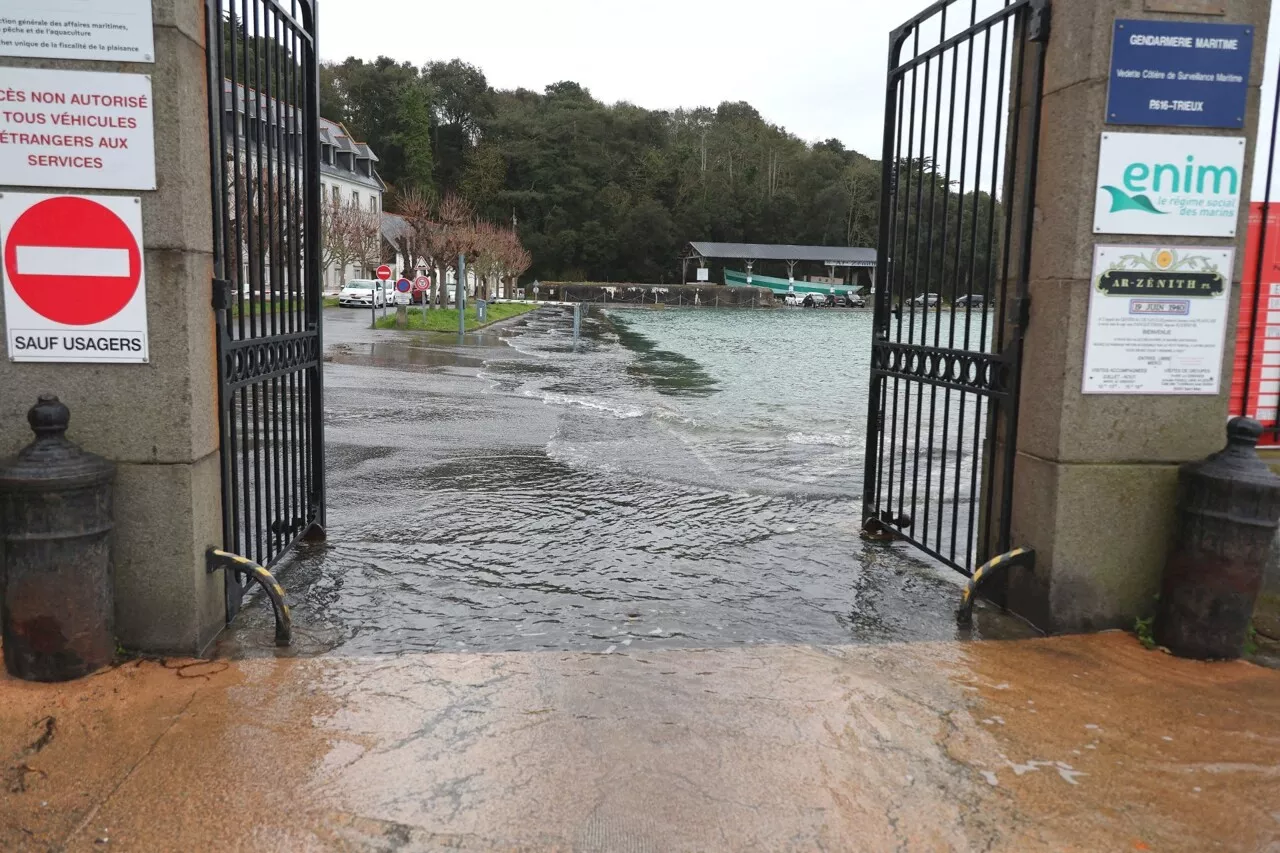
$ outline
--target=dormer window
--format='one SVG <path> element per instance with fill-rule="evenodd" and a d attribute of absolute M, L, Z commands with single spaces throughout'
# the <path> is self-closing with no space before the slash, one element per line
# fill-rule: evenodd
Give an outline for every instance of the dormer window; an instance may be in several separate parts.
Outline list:
<path fill-rule="evenodd" d="M 331 145 L 323 145 L 323 159 L 326 165 L 333 165 L 333 150 Z"/>

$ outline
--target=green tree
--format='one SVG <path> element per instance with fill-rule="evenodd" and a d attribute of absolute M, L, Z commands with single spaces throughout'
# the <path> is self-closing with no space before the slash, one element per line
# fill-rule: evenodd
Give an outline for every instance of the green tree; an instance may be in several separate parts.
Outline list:
<path fill-rule="evenodd" d="M 426 84 L 422 81 L 417 81 L 403 87 L 397 107 L 398 128 L 392 135 L 393 141 L 400 149 L 403 159 L 402 171 L 396 176 L 398 185 L 414 189 L 430 197 L 434 194 L 434 163 L 430 131 L 431 111 Z"/>

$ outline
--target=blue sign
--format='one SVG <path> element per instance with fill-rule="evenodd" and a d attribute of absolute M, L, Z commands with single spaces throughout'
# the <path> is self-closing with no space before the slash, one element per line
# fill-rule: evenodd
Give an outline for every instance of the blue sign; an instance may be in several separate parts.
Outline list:
<path fill-rule="evenodd" d="M 400 278 L 396 284 L 396 290 L 401 293 L 409 293 L 412 288 L 412 283 L 405 278 Z"/>
<path fill-rule="evenodd" d="M 1243 25 L 1144 20 L 1117 20 L 1115 24 L 1107 114 L 1108 124 L 1243 128 L 1255 28 Z"/>

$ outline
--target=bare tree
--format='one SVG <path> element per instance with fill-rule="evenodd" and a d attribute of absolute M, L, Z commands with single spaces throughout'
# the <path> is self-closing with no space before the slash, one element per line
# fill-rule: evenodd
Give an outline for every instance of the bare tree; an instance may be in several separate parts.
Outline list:
<path fill-rule="evenodd" d="M 228 202 L 223 225 L 226 258 L 236 260 L 227 264 L 227 273 L 238 290 L 248 285 L 251 291 L 270 299 L 273 294 L 300 288 L 305 216 L 301 188 L 296 180 L 291 180 L 288 175 L 262 168 L 254 176 L 247 167 L 244 172 L 228 177 Z"/>
<path fill-rule="evenodd" d="M 321 204 L 321 224 L 322 228 L 321 257 L 325 276 L 331 267 L 337 267 L 340 272 L 340 278 L 344 277 L 348 266 L 360 259 L 355 233 L 354 216 L 359 211 L 350 204 L 344 205 L 337 201 L 327 201 Z"/>
<path fill-rule="evenodd" d="M 451 270 L 456 272 L 458 259 L 462 255 L 473 256 L 475 237 L 474 210 L 462 197 L 450 193 L 440 203 L 438 211 L 439 228 L 433 236 L 431 242 L 443 274 Z M 443 279 L 437 289 L 437 296 L 442 302 L 446 299 Z M 465 282 L 459 280 L 457 284 L 459 288 L 465 287 Z"/>
<path fill-rule="evenodd" d="M 510 232 L 510 241 L 507 253 L 504 256 L 505 273 L 507 280 L 507 293 L 511 294 L 520 276 L 532 266 L 532 256 L 520 243 L 514 232 Z"/>
<path fill-rule="evenodd" d="M 431 278 L 435 280 L 438 287 L 440 277 L 436 272 L 437 260 L 432 237 L 439 229 L 433 205 L 428 197 L 416 188 L 398 194 L 396 199 L 399 215 L 403 217 L 410 229 L 404 239 L 402 248 L 411 267 L 421 263 L 431 271 Z M 430 293 L 425 300 L 430 303 Z"/>
<path fill-rule="evenodd" d="M 381 215 L 372 210 L 361 209 L 353 203 L 350 212 L 350 223 L 349 230 L 353 259 L 362 265 L 367 276 L 368 271 L 377 267 L 381 259 Z"/>

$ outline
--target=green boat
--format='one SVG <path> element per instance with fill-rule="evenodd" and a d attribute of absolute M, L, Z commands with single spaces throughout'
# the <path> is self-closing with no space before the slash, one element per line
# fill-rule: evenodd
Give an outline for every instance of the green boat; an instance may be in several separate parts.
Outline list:
<path fill-rule="evenodd" d="M 766 276 L 751 274 L 750 286 L 770 289 L 776 295 L 783 296 L 792 292 L 802 295 L 810 294 L 825 297 L 833 292 L 839 295 L 852 295 L 858 292 L 858 287 L 848 285 L 838 286 L 802 281 L 794 281 Z M 724 272 L 725 286 L 748 286 L 747 273 L 726 269 Z"/>

